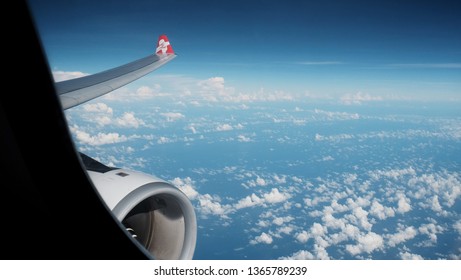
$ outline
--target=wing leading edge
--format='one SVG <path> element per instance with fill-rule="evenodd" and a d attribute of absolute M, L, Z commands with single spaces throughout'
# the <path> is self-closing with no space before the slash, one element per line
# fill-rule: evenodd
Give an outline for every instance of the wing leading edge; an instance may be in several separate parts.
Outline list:
<path fill-rule="evenodd" d="M 78 105 L 95 98 L 101 96 L 125 85 L 155 70 L 173 59 L 176 55 L 173 50 L 166 35 L 160 35 L 157 44 L 156 53 L 118 67 L 114 68 L 98 73 L 78 78 L 54 83 L 56 90 L 64 110 Z"/>

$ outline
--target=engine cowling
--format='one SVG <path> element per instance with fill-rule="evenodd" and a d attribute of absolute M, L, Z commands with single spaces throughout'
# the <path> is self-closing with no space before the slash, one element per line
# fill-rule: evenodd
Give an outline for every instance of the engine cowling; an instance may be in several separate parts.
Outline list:
<path fill-rule="evenodd" d="M 132 235 L 152 259 L 164 259 L 168 260 L 181 259 L 192 259 L 196 247 L 197 226 L 194 208 L 187 196 L 176 187 L 169 183 L 154 176 L 135 171 L 109 167 L 81 153 L 82 160 L 93 183 L 103 200 L 114 215 Z"/>

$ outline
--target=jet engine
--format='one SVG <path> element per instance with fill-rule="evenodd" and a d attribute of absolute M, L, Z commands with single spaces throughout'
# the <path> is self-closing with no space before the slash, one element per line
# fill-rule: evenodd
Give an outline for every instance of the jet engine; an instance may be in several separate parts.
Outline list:
<path fill-rule="evenodd" d="M 193 207 L 186 195 L 173 185 L 154 176 L 134 171 L 110 167 L 103 164 L 81 153 L 82 161 L 95 187 L 106 204 L 113 214 L 129 232 L 132 236 L 153 259 L 165 259 L 169 260 L 180 259 L 192 259 L 196 244 L 197 228 L 195 212 Z"/>

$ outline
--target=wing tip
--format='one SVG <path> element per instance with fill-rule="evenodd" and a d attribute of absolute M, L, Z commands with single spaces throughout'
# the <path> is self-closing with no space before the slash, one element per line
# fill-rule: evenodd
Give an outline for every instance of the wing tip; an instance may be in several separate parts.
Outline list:
<path fill-rule="evenodd" d="M 163 34 L 159 36 L 157 44 L 156 53 L 156 54 L 161 55 L 170 54 L 174 54 L 174 52 L 168 38 L 165 34 Z"/>

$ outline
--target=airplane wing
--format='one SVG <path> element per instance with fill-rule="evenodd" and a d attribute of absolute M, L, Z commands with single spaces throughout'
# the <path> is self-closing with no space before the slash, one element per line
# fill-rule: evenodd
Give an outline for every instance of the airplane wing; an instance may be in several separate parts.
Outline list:
<path fill-rule="evenodd" d="M 78 105 L 95 98 L 110 92 L 127 84 L 155 70 L 175 58 L 176 56 L 166 35 L 161 35 L 158 40 L 156 53 L 118 67 L 114 68 L 95 74 L 55 83 L 56 91 L 59 97 L 64 110 Z"/>
<path fill-rule="evenodd" d="M 192 259 L 196 245 L 197 231 L 196 217 L 193 206 L 187 196 L 175 186 L 170 183 L 152 175 L 130 170 L 107 166 L 80 152 L 80 157 L 89 177 L 99 194 L 113 214 L 139 244 L 141 249 L 149 256 L 155 259 Z M 55 83 L 55 88 L 64 110 L 73 107 L 110 92 L 143 76 L 172 60 L 176 56 L 166 35 L 161 35 L 158 40 L 156 53 L 121 66 L 88 76 Z"/>

